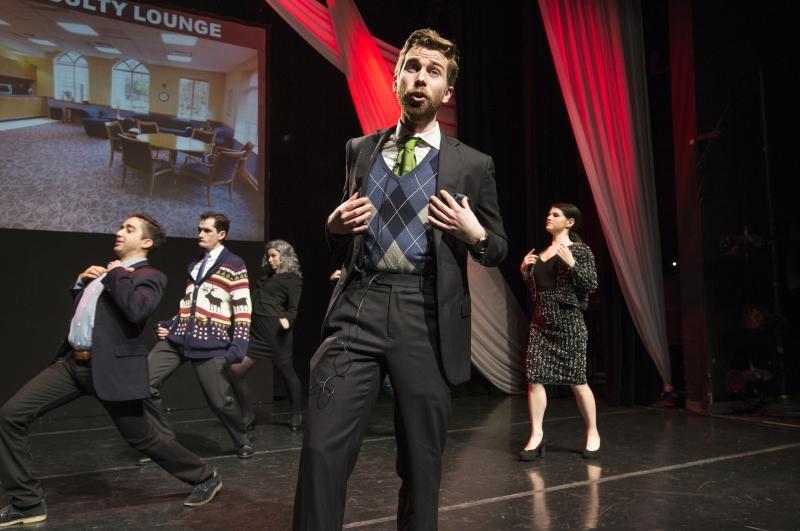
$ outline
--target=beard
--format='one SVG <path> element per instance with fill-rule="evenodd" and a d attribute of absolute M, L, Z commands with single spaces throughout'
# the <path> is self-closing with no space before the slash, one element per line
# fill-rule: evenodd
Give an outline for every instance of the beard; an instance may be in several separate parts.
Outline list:
<path fill-rule="evenodd" d="M 403 112 L 407 116 L 415 121 L 433 119 L 441 105 L 443 95 L 437 99 L 429 94 L 421 91 L 409 91 L 403 87 L 397 89 L 397 98 Z M 426 97 L 424 101 L 420 102 L 414 101 L 413 95 L 422 94 Z"/>

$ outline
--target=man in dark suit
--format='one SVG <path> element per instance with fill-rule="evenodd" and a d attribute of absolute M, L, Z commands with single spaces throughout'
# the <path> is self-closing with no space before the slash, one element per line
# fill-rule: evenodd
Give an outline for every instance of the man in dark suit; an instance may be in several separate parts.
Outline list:
<path fill-rule="evenodd" d="M 330 243 L 348 248 L 342 274 L 335 290 L 324 323 L 324 341 L 312 359 L 307 431 L 303 446 L 294 511 L 294 530 L 330 530 L 342 528 L 348 478 L 354 467 L 372 404 L 380 389 L 381 370 L 389 373 L 395 396 L 395 433 L 398 450 L 396 467 L 400 480 L 397 529 L 434 530 L 437 526 L 439 489 L 444 448 L 451 405 L 449 386 L 467 381 L 470 373 L 470 300 L 466 262 L 468 253 L 484 266 L 496 266 L 506 255 L 507 243 L 499 211 L 491 158 L 441 133 L 435 116 L 441 104 L 450 100 L 459 65 L 455 45 L 432 30 L 418 30 L 409 37 L 400 53 L 393 84 L 402 112 L 396 127 L 348 142 L 346 153 L 346 178 L 343 201 L 329 216 L 326 225 Z"/>
<path fill-rule="evenodd" d="M 194 486 L 184 505 L 195 506 L 210 502 L 222 486 L 221 476 L 174 440 L 160 434 L 144 414 L 142 400 L 150 395 L 147 362 L 147 350 L 140 337 L 147 320 L 160 302 L 167 278 L 147 262 L 147 255 L 166 239 L 159 223 L 146 214 L 134 214 L 123 222 L 116 234 L 114 251 L 118 258 L 106 266 L 92 265 L 80 274 L 73 289 L 74 307 L 68 333 L 54 362 L 25 385 L 0 409 L 0 482 L 11 503 L 0 510 L 0 527 L 17 524 L 40 522 L 47 518 L 47 510 L 40 482 L 32 476 L 28 437 L 30 424 L 40 416 L 83 395 L 94 395 L 107 411 L 124 439 L 174 476 Z"/>

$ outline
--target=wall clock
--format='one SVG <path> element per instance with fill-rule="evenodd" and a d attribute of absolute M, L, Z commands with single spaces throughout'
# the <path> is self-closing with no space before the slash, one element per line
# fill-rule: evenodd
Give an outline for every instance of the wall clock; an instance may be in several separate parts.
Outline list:
<path fill-rule="evenodd" d="M 165 102 L 169 100 L 169 94 L 165 91 L 160 91 L 158 95 L 158 99 L 162 102 Z"/>

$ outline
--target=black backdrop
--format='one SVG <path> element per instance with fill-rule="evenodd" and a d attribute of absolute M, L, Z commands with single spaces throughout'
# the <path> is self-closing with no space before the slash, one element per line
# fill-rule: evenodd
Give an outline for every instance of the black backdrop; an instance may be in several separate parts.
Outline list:
<path fill-rule="evenodd" d="M 520 0 L 496 4 L 479 1 L 420 0 L 357 1 L 365 22 L 374 35 L 399 47 L 411 30 L 429 25 L 456 39 L 463 53 L 462 72 L 456 86 L 461 140 L 495 157 L 500 204 L 510 241 L 509 257 L 501 269 L 520 302 L 527 308 L 524 289 L 516 271 L 520 258 L 531 247 L 542 248 L 548 242 L 541 224 L 549 203 L 568 200 L 581 206 L 585 216 L 584 238 L 596 251 L 601 286 L 586 317 L 590 328 L 590 381 L 611 403 L 650 403 L 660 389 L 658 378 L 634 331 L 612 269 L 586 180 L 581 168 L 535 1 Z M 343 75 L 319 55 L 262 1 L 172 0 L 169 6 L 268 26 L 268 185 L 266 193 L 269 238 L 284 238 L 295 245 L 302 263 L 305 286 L 295 332 L 295 363 L 302 378 L 307 378 L 307 361 L 319 342 L 319 326 L 331 290 L 327 277 L 338 264 L 325 247 L 322 221 L 339 200 L 343 175 L 345 141 L 361 133 Z M 69 316 L 69 298 L 65 289 L 88 262 L 107 259 L 113 240 L 107 236 L 66 233 L 43 233 L 0 230 L 4 259 L 0 261 L 5 307 L 0 333 L 5 340 L 0 365 L 0 402 L 52 358 Z M 755 3 L 701 2 L 704 7 L 695 21 L 696 45 L 705 74 L 698 76 L 698 121 L 707 121 L 729 90 L 723 81 L 739 68 L 736 60 L 713 61 L 718 55 L 746 55 L 758 41 L 760 57 L 772 56 L 770 86 L 777 88 L 792 78 L 787 68 L 779 65 L 787 50 L 770 26 L 787 29 L 790 9 L 785 1 L 755 10 Z M 678 275 L 666 265 L 676 257 L 674 187 L 672 182 L 666 1 L 643 2 L 663 253 L 667 278 Z M 194 242 L 173 240 L 153 260 L 169 275 L 172 284 L 157 317 L 173 314 L 185 266 L 194 251 Z M 741 44 L 744 52 L 726 44 L 741 41 L 741 33 L 720 31 L 719 12 L 743 26 L 749 18 L 761 21 L 752 39 Z M 231 241 L 229 246 L 247 260 L 252 277 L 257 276 L 261 245 Z M 676 384 L 681 385 L 680 333 L 671 335 Z M 774 179 L 782 183 L 789 182 L 787 150 L 783 151 Z M 776 94 L 775 112 L 788 113 L 790 100 L 787 89 Z M 197 391 L 188 380 L 173 385 L 175 400 Z M 786 214 L 790 185 L 783 184 L 781 205 Z M 775 120 L 778 139 L 787 120 Z M 758 40 L 758 35 L 772 35 L 771 39 Z"/>

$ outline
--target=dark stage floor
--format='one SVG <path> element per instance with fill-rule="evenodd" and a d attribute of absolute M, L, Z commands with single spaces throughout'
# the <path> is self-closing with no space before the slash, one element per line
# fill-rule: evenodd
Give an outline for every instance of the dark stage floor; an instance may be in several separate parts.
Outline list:
<path fill-rule="evenodd" d="M 455 399 L 441 495 L 440 530 L 574 529 L 709 530 L 795 530 L 800 529 L 800 431 L 686 414 L 682 411 L 600 407 L 600 427 L 603 438 L 603 458 L 589 463 L 579 456 L 583 435 L 582 421 L 572 399 L 551 399 L 544 428 L 550 444 L 545 459 L 529 463 L 517 462 L 516 453 L 528 435 L 526 403 L 522 397 L 498 398 L 474 397 Z M 43 420 L 37 423 L 31 446 L 48 495 L 49 521 L 23 527 L 27 529 L 68 530 L 107 529 L 253 529 L 288 530 L 302 434 L 287 431 L 288 414 L 273 415 L 274 424 L 256 427 L 257 455 L 249 460 L 237 460 L 221 425 L 203 410 L 172 418 L 180 439 L 219 468 L 225 485 L 218 498 L 207 506 L 189 510 L 181 505 L 190 489 L 155 466 L 135 467 L 135 457 L 104 418 Z M 349 487 L 346 520 L 348 529 L 394 530 L 395 495 L 398 485 L 393 466 L 392 405 L 383 397 L 374 410 L 373 420 Z"/>

